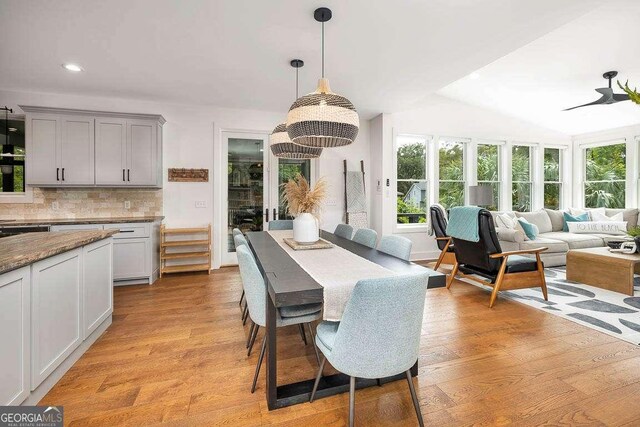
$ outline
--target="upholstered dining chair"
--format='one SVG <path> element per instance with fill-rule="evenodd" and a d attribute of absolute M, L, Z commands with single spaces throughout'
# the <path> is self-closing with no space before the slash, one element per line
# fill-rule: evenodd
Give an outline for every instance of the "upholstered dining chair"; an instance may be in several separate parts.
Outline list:
<path fill-rule="evenodd" d="M 355 388 L 356 378 L 377 379 L 405 373 L 419 423 L 423 427 L 423 421 L 413 383 L 410 370 L 418 359 L 421 332 L 428 277 L 428 273 L 410 275 L 394 276 L 384 278 L 360 280 L 355 286 L 344 311 L 340 322 L 323 321 L 317 327 L 316 344 L 323 355 L 309 402 L 313 402 L 327 360 L 336 370 L 350 376 L 349 425 L 353 427 L 355 414 Z"/>
<path fill-rule="evenodd" d="M 446 234 L 447 222 L 443 208 L 439 206 L 430 206 L 430 222 L 431 220 L 430 228 L 435 236 L 438 247 L 441 252 L 433 270 L 438 270 L 441 264 L 454 265 L 455 263 L 455 254 L 453 245 L 450 237 Z"/>
<path fill-rule="evenodd" d="M 357 243 L 367 246 L 371 248 L 375 248 L 377 240 L 377 233 L 374 229 L 362 228 L 355 231 L 352 240 Z"/>
<path fill-rule="evenodd" d="M 238 228 L 233 228 L 232 233 L 232 234 L 235 238 L 236 235 L 242 235 L 242 231 Z"/>
<path fill-rule="evenodd" d="M 489 308 L 493 307 L 500 290 L 508 290 L 535 287 L 541 288 L 545 301 L 548 300 L 547 290 L 544 272 L 544 266 L 540 258 L 540 253 L 548 249 L 544 247 L 516 251 L 502 252 L 492 217 L 489 211 L 485 209 L 479 209 L 477 215 L 477 241 L 456 237 L 452 230 L 450 232 L 454 246 L 456 260 L 446 286 L 450 288 L 458 272 L 465 274 L 467 278 L 477 280 L 481 283 L 493 288 L 490 299 Z M 468 227 L 468 219 L 455 214 L 454 209 L 468 209 L 468 207 L 452 208 L 450 216 L 448 230 L 456 229 L 461 222 Z M 524 255 L 534 256 L 532 259 Z"/>
<path fill-rule="evenodd" d="M 266 327 L 266 294 L 265 283 L 254 258 L 246 246 L 239 246 L 237 252 L 241 276 L 246 292 L 246 298 L 253 326 L 250 336 L 250 342 L 248 355 L 250 355 L 252 346 L 255 341 L 260 327 Z M 310 323 L 321 318 L 322 302 L 302 305 L 283 307 L 278 309 L 275 326 L 280 327 L 292 325 L 298 325 L 304 340 L 303 325 L 307 325 L 313 344 L 314 339 L 313 330 Z M 263 338 L 260 354 L 254 376 L 251 392 L 255 391 L 260 369 L 266 350 L 266 333 Z M 317 347 L 313 345 L 318 363 L 320 363 Z"/>
<path fill-rule="evenodd" d="M 338 224 L 335 229 L 334 234 L 340 237 L 351 240 L 353 235 L 353 228 L 351 225 L 345 224 Z"/>
<path fill-rule="evenodd" d="M 268 222 L 268 229 L 271 230 L 289 230 L 293 229 L 293 220 L 273 220 Z"/>
<path fill-rule="evenodd" d="M 379 251 L 384 252 L 390 255 L 409 261 L 411 253 L 412 245 L 412 241 L 406 237 L 393 235 L 388 235 L 386 236 L 382 236 L 379 243 L 378 248 Z"/>
<path fill-rule="evenodd" d="M 239 247 L 242 246 L 248 248 L 248 243 L 246 239 L 242 233 L 234 234 L 234 244 L 237 253 Z M 245 325 L 249 315 L 249 308 L 246 302 L 242 310 L 242 317 L 243 325 Z M 243 297 L 245 297 L 246 290 L 243 283 L 243 289 L 239 305 L 242 306 Z M 249 253 L 252 257 L 253 255 L 249 249 Z M 249 344 L 247 341 L 247 348 Z"/>

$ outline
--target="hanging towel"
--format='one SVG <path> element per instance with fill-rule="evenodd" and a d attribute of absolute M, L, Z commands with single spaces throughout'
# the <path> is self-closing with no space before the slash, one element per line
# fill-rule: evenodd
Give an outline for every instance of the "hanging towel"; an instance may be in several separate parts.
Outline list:
<path fill-rule="evenodd" d="M 347 212 L 351 213 L 366 212 L 367 209 L 365 192 L 364 188 L 363 173 L 359 171 L 348 171 L 346 175 L 346 194 Z"/>
<path fill-rule="evenodd" d="M 446 209 L 440 204 L 436 203 L 430 206 L 433 207 L 439 210 L 440 210 L 441 213 L 446 222 L 448 222 L 448 217 Z M 433 225 L 431 220 L 431 216 L 429 213 L 428 231 L 428 235 L 433 236 L 434 234 Z"/>
<path fill-rule="evenodd" d="M 477 242 L 480 240 L 479 235 L 478 215 L 482 208 L 475 206 L 461 206 L 451 208 L 449 215 L 449 219 L 446 232 L 451 237 L 473 242 Z"/>

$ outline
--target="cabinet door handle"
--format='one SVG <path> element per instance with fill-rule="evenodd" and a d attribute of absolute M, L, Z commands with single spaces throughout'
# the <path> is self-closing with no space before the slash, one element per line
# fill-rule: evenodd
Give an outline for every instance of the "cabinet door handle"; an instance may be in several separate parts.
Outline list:
<path fill-rule="evenodd" d="M 60 181 L 59 172 L 60 172 L 60 168 L 56 168 L 56 180 L 59 181 Z"/>
<path fill-rule="evenodd" d="M 127 169 L 127 181 L 130 181 L 130 169 Z"/>
<path fill-rule="evenodd" d="M 62 168 L 62 181 L 65 181 L 65 168 Z"/>
<path fill-rule="evenodd" d="M 266 221 L 264 221 L 268 223 L 269 221 L 269 210 L 267 207 L 265 210 Z"/>
<path fill-rule="evenodd" d="M 120 228 L 119 233 L 132 233 L 136 230 L 125 230 L 121 229 Z"/>
<path fill-rule="evenodd" d="M 122 180 L 125 181 L 126 181 L 125 178 L 125 169 L 123 169 L 122 172 Z"/>

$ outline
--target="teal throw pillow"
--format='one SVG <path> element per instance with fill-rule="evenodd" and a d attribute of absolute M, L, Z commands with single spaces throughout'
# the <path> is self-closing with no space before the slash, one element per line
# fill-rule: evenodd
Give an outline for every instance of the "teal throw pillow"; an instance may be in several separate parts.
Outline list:
<path fill-rule="evenodd" d="M 569 232 L 567 223 L 570 222 L 586 222 L 590 221 L 590 218 L 588 213 L 584 213 L 579 215 L 572 215 L 566 212 L 563 213 L 564 218 L 563 231 L 565 232 Z"/>
<path fill-rule="evenodd" d="M 531 240 L 535 240 L 539 234 L 539 230 L 537 226 L 536 225 L 529 222 L 523 218 L 518 218 L 518 221 L 522 227 L 527 237 Z"/>

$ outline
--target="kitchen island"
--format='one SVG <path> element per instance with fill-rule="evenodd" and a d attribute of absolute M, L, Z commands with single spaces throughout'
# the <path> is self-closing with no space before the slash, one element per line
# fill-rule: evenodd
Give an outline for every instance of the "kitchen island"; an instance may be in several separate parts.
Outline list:
<path fill-rule="evenodd" d="M 111 324 L 113 308 L 113 237 L 119 230 L 96 230 L 28 233 L 0 238 L 0 344 L 0 405 L 35 405 Z"/>

